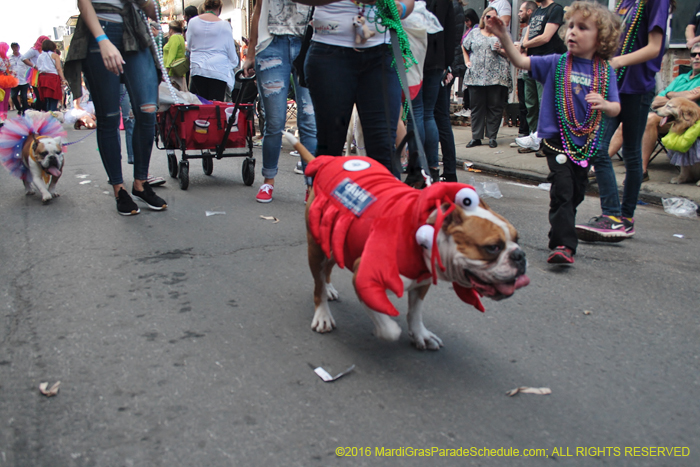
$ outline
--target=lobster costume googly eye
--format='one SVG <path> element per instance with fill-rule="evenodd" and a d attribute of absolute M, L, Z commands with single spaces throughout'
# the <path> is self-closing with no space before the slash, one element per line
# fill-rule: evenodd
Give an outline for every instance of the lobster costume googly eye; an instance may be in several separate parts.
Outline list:
<path fill-rule="evenodd" d="M 426 224 L 419 228 L 416 232 L 416 241 L 419 245 L 425 249 L 430 250 L 432 249 L 435 229 L 432 225 Z"/>
<path fill-rule="evenodd" d="M 479 204 L 479 197 L 475 190 L 468 188 L 463 188 L 456 193 L 455 200 L 455 204 L 463 209 L 468 212 L 470 211 L 474 211 L 478 208 Z"/>

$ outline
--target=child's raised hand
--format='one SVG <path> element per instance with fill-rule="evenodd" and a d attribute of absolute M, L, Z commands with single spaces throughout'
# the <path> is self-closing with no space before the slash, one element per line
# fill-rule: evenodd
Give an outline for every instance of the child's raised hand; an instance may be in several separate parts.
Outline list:
<path fill-rule="evenodd" d="M 502 35 L 506 34 L 506 29 L 505 25 L 501 19 L 497 16 L 489 17 L 485 18 L 485 28 L 486 32 L 493 34 L 500 38 Z"/>

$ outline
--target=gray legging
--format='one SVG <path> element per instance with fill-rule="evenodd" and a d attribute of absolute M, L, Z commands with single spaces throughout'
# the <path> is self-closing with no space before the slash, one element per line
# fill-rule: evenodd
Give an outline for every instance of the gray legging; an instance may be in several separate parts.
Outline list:
<path fill-rule="evenodd" d="M 486 130 L 486 136 L 490 139 L 496 139 L 501 122 L 507 98 L 508 90 L 506 86 L 499 85 L 483 86 L 468 86 L 469 93 L 471 112 L 472 139 L 479 140 L 484 137 L 484 130 Z"/>

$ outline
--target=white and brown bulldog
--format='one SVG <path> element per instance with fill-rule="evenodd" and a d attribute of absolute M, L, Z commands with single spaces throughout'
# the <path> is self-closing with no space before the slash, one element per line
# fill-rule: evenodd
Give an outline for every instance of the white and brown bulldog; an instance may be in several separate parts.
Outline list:
<path fill-rule="evenodd" d="M 23 180 L 25 186 L 26 194 L 31 195 L 35 194 L 34 186 L 38 189 L 42 197 L 42 201 L 45 203 L 59 196 L 55 189 L 58 180 L 61 176 L 64 164 L 63 145 L 60 137 L 51 137 L 30 135 L 27 139 L 22 148 L 22 159 L 24 164 L 28 169 L 31 174 L 31 178 Z"/>
<path fill-rule="evenodd" d="M 306 215 L 309 265 L 315 282 L 314 293 L 315 311 L 311 326 L 317 332 L 330 332 L 336 325 L 327 301 L 337 299 L 338 295 L 330 280 L 332 267 L 337 264 L 354 272 L 353 282 L 359 299 L 364 305 L 375 326 L 376 337 L 394 341 L 402 334 L 399 325 L 389 317 L 399 314 L 387 296 L 387 289 L 402 297 L 404 290 L 409 292 L 407 321 L 410 336 L 416 348 L 437 350 L 443 345 L 442 340 L 423 326 L 422 304 L 430 285 L 439 279 L 451 282 L 459 298 L 484 312 L 479 296 L 485 296 L 497 300 L 511 296 L 516 290 L 528 284 L 525 254 L 518 245 L 518 233 L 507 220 L 492 211 L 479 197 L 471 186 L 458 183 L 438 183 L 419 191 L 400 182 L 380 164 L 370 158 L 321 156 L 315 159 L 300 143 L 292 141 L 308 165 L 306 175 L 314 177 L 314 184 L 307 203 Z"/>

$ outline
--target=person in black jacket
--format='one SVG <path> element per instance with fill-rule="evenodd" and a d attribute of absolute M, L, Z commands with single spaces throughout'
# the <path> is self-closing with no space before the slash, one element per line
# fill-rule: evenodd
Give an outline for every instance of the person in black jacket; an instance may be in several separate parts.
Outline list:
<path fill-rule="evenodd" d="M 409 130 L 417 128 L 423 142 L 428 163 L 433 180 L 439 181 L 439 166 L 438 153 L 439 133 L 436 121 L 435 111 L 441 86 L 445 86 L 449 68 L 453 62 L 455 46 L 454 41 L 454 11 L 452 0 L 428 0 L 426 6 L 439 20 L 444 30 L 435 34 L 429 34 L 426 58 L 423 69 L 423 84 L 421 90 L 412 102 L 416 121 L 412 122 L 409 118 Z M 449 125 L 449 102 L 447 102 L 447 121 Z M 452 138 L 452 150 L 454 154 L 454 142 Z M 452 130 L 449 128 L 450 136 Z"/>
<path fill-rule="evenodd" d="M 449 42 L 453 42 L 452 63 L 447 72 L 439 90 L 438 97 L 434 113 L 435 120 L 438 128 L 439 140 L 443 158 L 443 173 L 440 179 L 446 181 L 457 182 L 456 167 L 456 152 L 450 116 L 451 90 L 457 76 L 462 82 L 466 68 L 461 50 L 461 38 L 465 28 L 465 17 L 463 8 L 459 0 L 452 0 L 454 15 L 454 28 L 452 41 L 446 38 L 446 48 Z"/>

